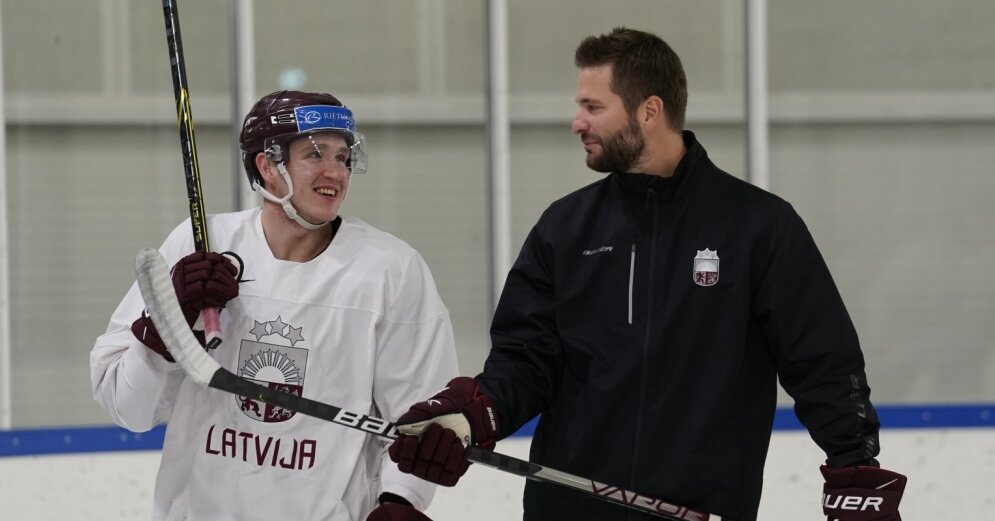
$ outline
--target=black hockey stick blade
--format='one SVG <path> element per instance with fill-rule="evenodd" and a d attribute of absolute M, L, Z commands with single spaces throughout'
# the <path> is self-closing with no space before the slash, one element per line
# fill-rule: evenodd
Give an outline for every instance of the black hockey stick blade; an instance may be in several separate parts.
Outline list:
<path fill-rule="evenodd" d="M 146 247 L 136 255 L 135 266 L 139 287 L 151 318 L 170 353 L 188 376 L 196 382 L 219 390 L 273 404 L 307 415 L 389 439 L 398 438 L 398 433 L 394 424 L 382 419 L 345 410 L 339 407 L 262 386 L 230 372 L 209 356 L 190 330 L 177 300 L 166 262 L 157 250 Z M 470 461 L 523 477 L 572 489 L 610 502 L 672 521 L 723 521 L 723 518 L 605 484 L 509 456 L 471 446 L 467 449 Z"/>

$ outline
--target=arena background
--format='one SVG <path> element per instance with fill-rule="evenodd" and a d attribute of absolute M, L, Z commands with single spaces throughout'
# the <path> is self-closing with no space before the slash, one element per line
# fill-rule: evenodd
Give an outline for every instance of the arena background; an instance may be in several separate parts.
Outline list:
<path fill-rule="evenodd" d="M 581 38 L 625 25 L 658 33 L 680 53 L 689 78 L 688 128 L 696 133 L 717 165 L 790 201 L 808 224 L 832 271 L 861 337 L 874 401 L 883 412 L 882 462 L 910 476 L 902 518 L 988 519 L 995 504 L 995 417 L 995 238 L 995 31 L 995 4 L 989 0 L 698 0 L 507 0 L 294 0 L 180 0 L 181 21 L 206 207 L 211 214 L 254 205 L 237 158 L 233 124 L 257 96 L 282 88 L 331 91 L 351 107 L 369 141 L 370 173 L 353 179 L 344 210 L 408 241 L 425 256 L 453 318 L 463 374 L 478 372 L 486 355 L 493 288 L 539 213 L 553 200 L 599 178 L 584 167 L 580 141 L 569 132 L 576 76 L 571 53 Z M 133 257 L 141 247 L 155 246 L 187 213 L 161 4 L 150 0 L 1 0 L 3 78 L 0 177 L 0 501 L 7 519 L 146 519 L 162 430 L 140 435 L 113 428 L 90 394 L 88 353 L 132 279 Z M 761 510 L 761 519 L 819 519 L 819 452 L 795 422 L 783 395 Z M 488 469 L 474 468 L 465 484 L 441 491 L 431 513 L 435 519 L 519 519 L 522 480 Z M 498 449 L 525 457 L 528 431 Z M 507 103 L 507 113 L 491 112 L 495 100 Z"/>

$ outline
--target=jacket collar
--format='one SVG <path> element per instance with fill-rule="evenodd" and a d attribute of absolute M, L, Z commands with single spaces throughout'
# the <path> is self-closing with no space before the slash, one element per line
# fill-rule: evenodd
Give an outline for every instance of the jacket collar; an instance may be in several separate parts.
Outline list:
<path fill-rule="evenodd" d="M 610 174 L 609 181 L 625 194 L 645 199 L 651 188 L 661 202 L 678 199 L 688 192 L 699 176 L 695 174 L 696 166 L 700 159 L 707 157 L 707 153 L 697 140 L 693 132 L 685 130 L 682 134 L 687 152 L 678 164 L 673 176 L 667 177 L 631 172 L 614 172 Z"/>

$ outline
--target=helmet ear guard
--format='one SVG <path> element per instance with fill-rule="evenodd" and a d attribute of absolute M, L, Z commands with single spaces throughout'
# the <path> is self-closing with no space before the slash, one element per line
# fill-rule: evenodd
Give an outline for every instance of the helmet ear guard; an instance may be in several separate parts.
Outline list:
<path fill-rule="evenodd" d="M 269 146 L 263 150 L 266 157 L 278 163 L 285 161 L 283 150 L 284 146 L 279 143 L 274 143 Z"/>

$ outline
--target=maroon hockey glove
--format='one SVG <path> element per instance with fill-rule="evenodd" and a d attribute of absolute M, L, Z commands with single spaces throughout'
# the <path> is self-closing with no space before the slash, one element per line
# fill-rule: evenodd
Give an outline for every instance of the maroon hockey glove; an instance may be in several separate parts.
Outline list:
<path fill-rule="evenodd" d="M 469 377 L 457 377 L 449 382 L 447 387 L 426 401 L 415 404 L 395 423 L 401 435 L 389 448 L 389 455 L 401 471 L 444 486 L 453 486 L 468 468 L 469 462 L 465 449 L 470 444 L 490 450 L 495 444 L 498 427 L 496 415 L 491 397 L 481 393 L 476 381 Z"/>
<path fill-rule="evenodd" d="M 901 521 L 898 508 L 908 478 L 901 474 L 871 466 L 862 466 L 835 468 L 821 465 L 820 469 L 825 479 L 823 501 L 823 511 L 829 521 Z"/>
<path fill-rule="evenodd" d="M 387 502 L 378 507 L 371 512 L 366 519 L 366 521 L 432 521 L 429 517 L 411 506 L 398 503 Z"/>
<path fill-rule="evenodd" d="M 204 308 L 223 308 L 227 302 L 238 296 L 237 270 L 234 264 L 220 253 L 206 252 L 195 252 L 179 260 L 172 269 L 171 276 L 178 301 L 191 328 Z M 134 321 L 131 328 L 134 335 L 145 345 L 171 362 L 175 361 L 168 352 L 147 312 L 143 312 L 141 317 Z M 203 331 L 195 331 L 199 340 L 204 344 Z"/>
<path fill-rule="evenodd" d="M 398 465 L 399 470 L 416 476 L 436 484 L 450 487 L 455 485 L 468 468 L 470 463 L 464 446 L 453 430 L 443 427 L 437 423 L 429 423 L 420 436 L 402 435 L 389 446 L 389 455 Z"/>

